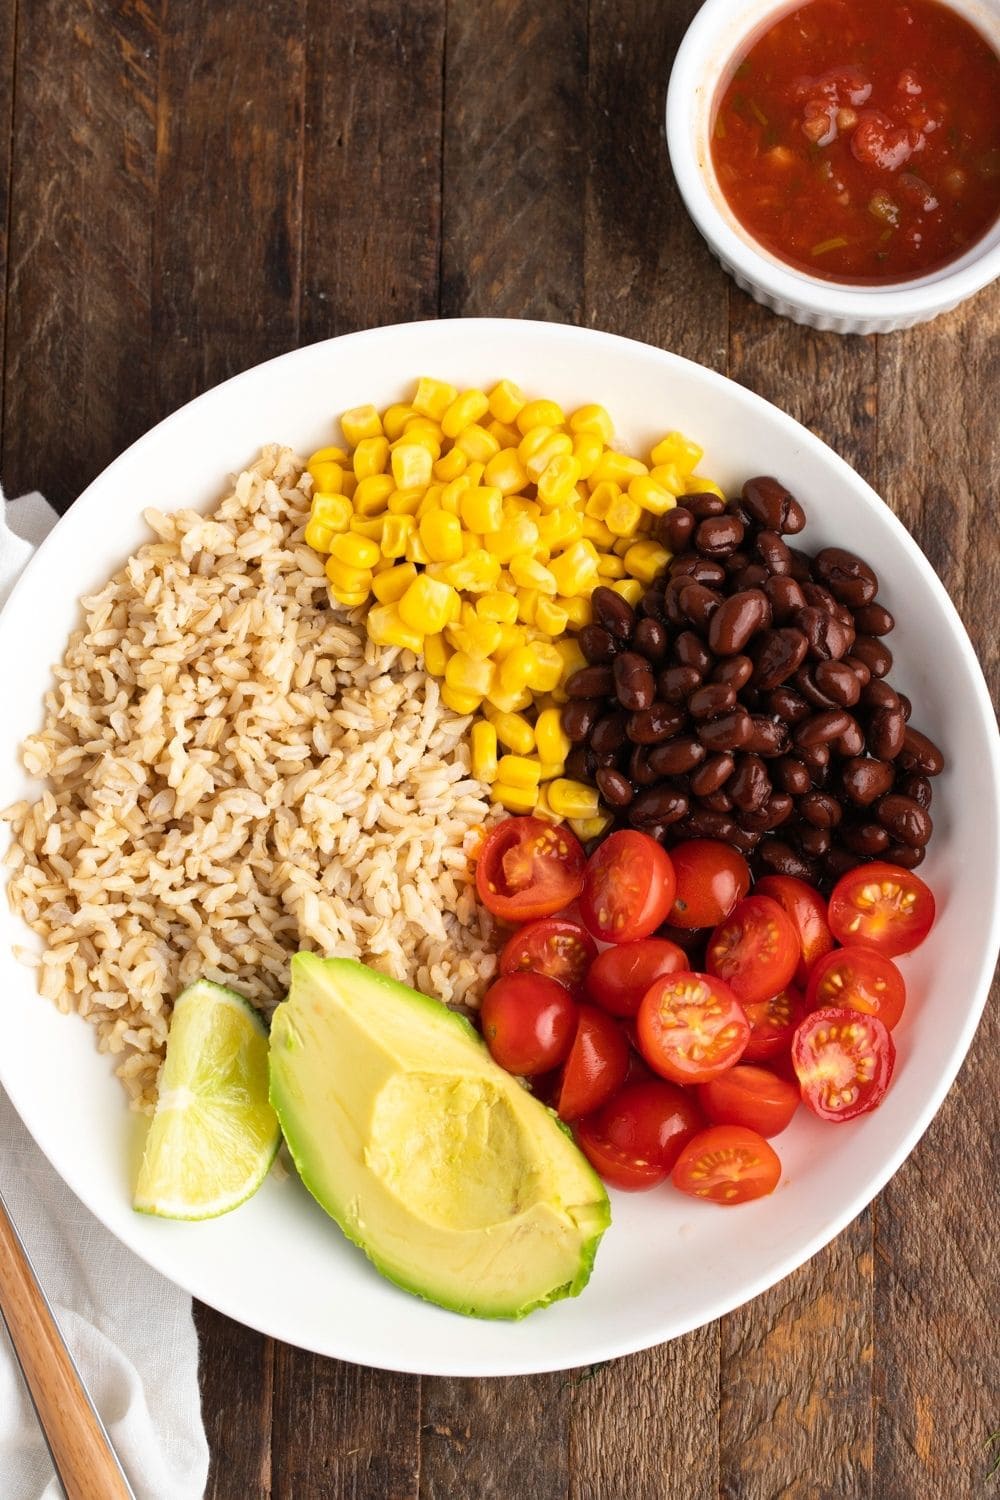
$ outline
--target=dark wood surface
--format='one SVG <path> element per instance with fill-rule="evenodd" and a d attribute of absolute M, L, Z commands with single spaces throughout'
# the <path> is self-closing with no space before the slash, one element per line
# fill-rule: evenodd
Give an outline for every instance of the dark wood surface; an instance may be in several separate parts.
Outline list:
<path fill-rule="evenodd" d="M 995 691 L 998 685 L 997 398 L 1000 387 L 1000 286 L 927 327 L 874 340 L 818 334 L 778 319 L 746 299 L 714 263 L 681 208 L 666 161 L 661 128 L 665 79 L 693 0 L 244 0 L 0 0 L 0 230 L 3 480 L 8 495 L 38 486 L 62 508 L 131 440 L 181 402 L 235 372 L 298 344 L 362 327 L 416 318 L 490 313 L 587 323 L 667 347 L 731 375 L 803 420 L 870 479 L 911 529 L 956 600 Z M 798 1273 L 732 1316 L 673 1343 L 600 1368 L 511 1380 L 424 1379 L 363 1370 L 278 1345 L 199 1308 L 204 1409 L 214 1459 L 208 1494 L 220 1500 L 442 1500 L 529 1496 L 536 1500 L 950 1500 L 998 1493 L 988 1440 L 1000 1426 L 1000 1366 L 996 1338 L 999 1021 L 994 1006 L 945 1105 L 918 1149 L 872 1207 Z"/>

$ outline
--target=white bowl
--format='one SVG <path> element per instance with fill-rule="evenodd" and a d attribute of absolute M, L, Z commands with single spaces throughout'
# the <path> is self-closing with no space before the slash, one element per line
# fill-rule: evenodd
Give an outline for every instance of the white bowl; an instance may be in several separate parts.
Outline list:
<path fill-rule="evenodd" d="M 682 40 L 671 72 L 666 105 L 666 136 L 673 170 L 684 204 L 712 252 L 741 288 L 770 309 L 801 324 L 845 334 L 885 333 L 928 321 L 962 302 L 1000 276 L 1000 219 L 962 257 L 925 276 L 887 286 L 867 287 L 831 283 L 801 272 L 778 259 L 751 237 L 734 216 L 716 180 L 710 147 L 713 107 L 729 65 L 767 24 L 795 5 L 773 0 L 705 0 Z M 975 26 L 1000 53 L 1000 0 L 947 0 L 948 5 Z"/>
<path fill-rule="evenodd" d="M 510 1374 L 579 1366 L 654 1345 L 718 1317 L 793 1271 L 859 1213 L 910 1152 L 940 1104 L 969 1046 L 985 999 L 997 944 L 998 739 L 987 694 L 971 645 L 937 577 L 901 524 L 853 471 L 806 429 L 736 383 L 668 353 L 602 333 L 542 323 L 472 320 L 407 325 L 360 333 L 297 351 L 240 375 L 188 405 L 142 438 L 89 487 L 34 558 L 0 618 L 5 687 L 0 727 L 0 807 L 33 789 L 17 765 L 17 745 L 40 722 L 42 693 L 78 614 L 76 598 L 100 584 L 146 536 L 142 508 L 206 507 L 222 495 L 227 474 L 252 460 L 263 441 L 284 439 L 305 452 L 331 439 L 334 414 L 360 402 L 402 400 L 422 372 L 477 386 L 504 376 L 567 404 L 603 401 L 614 415 L 622 444 L 640 450 L 675 426 L 706 446 L 705 470 L 730 489 L 764 468 L 788 482 L 806 504 L 808 548 L 846 542 L 879 568 L 884 602 L 897 614 L 895 682 L 913 697 L 915 722 L 945 748 L 949 767 L 938 780 L 933 811 L 937 828 L 924 869 L 940 904 L 937 927 L 922 948 L 902 962 L 912 999 L 897 1032 L 898 1077 L 879 1111 L 847 1127 L 825 1125 L 802 1110 L 778 1143 L 785 1176 L 773 1197 L 732 1210 L 694 1202 L 665 1186 L 648 1194 L 613 1194 L 613 1218 L 585 1293 L 514 1324 L 473 1321 L 426 1305 L 381 1279 L 293 1178 L 270 1178 L 250 1202 L 224 1218 L 193 1226 L 135 1215 L 129 1203 L 143 1123 L 127 1113 L 121 1088 L 84 1022 L 63 1016 L 35 993 L 33 978 L 10 954 L 26 933 L 0 900 L 0 1078 L 42 1150 L 88 1207 L 151 1265 L 213 1307 L 267 1334 L 325 1355 L 406 1371 L 453 1375 Z"/>

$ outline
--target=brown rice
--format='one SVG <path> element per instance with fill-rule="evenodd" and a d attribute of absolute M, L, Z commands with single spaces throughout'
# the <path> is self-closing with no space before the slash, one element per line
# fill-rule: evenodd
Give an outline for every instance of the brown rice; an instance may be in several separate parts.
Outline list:
<path fill-rule="evenodd" d="M 490 919 L 476 903 L 467 856 L 471 841 L 489 819 L 488 793 L 469 773 L 467 722 L 441 704 L 438 686 L 409 652 L 372 646 L 358 615 L 331 608 L 321 558 L 303 543 L 311 482 L 291 450 L 268 446 L 213 514 L 146 512 L 157 539 L 141 548 L 98 594 L 83 600 L 86 624 L 73 634 L 46 701 L 46 725 L 22 747 L 25 768 L 48 783 L 39 800 L 10 808 L 9 900 L 44 942 L 38 988 L 64 1011 L 77 1010 L 97 1027 L 100 1047 L 121 1057 L 117 1067 L 135 1109 L 152 1110 L 173 997 L 198 975 L 232 986 L 265 1011 L 286 992 L 289 955 L 301 947 L 360 959 L 448 1002 L 474 1004 L 495 968 Z"/>

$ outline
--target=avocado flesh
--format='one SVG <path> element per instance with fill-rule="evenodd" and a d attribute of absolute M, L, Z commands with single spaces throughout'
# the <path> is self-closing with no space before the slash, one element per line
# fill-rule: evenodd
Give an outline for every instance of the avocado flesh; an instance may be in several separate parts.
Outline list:
<path fill-rule="evenodd" d="M 555 1116 L 494 1062 L 470 1024 L 436 1001 L 353 962 L 300 953 L 293 959 L 290 994 L 273 1015 L 270 1046 L 270 1096 L 300 1176 L 312 1195 L 384 1275 L 411 1292 L 452 1310 L 480 1317 L 516 1318 L 559 1298 L 578 1294 L 587 1283 L 600 1237 L 611 1219 L 604 1187 Z"/>

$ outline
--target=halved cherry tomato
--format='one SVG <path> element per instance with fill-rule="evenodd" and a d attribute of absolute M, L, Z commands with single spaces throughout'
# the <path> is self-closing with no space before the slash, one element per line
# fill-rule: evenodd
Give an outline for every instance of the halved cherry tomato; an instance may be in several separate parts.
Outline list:
<path fill-rule="evenodd" d="M 689 840 L 676 845 L 671 851 L 677 884 L 674 902 L 669 914 L 669 922 L 678 927 L 692 929 L 717 926 L 747 893 L 751 882 L 750 870 L 744 857 L 730 845 L 714 840 Z"/>
<path fill-rule="evenodd" d="M 666 1179 L 682 1148 L 705 1124 L 691 1094 L 669 1083 L 656 1080 L 626 1084 L 600 1109 L 577 1122 L 576 1133 L 579 1145 L 600 1175 L 611 1185 L 627 1190 L 640 1190 L 654 1186 Z"/>
<path fill-rule="evenodd" d="M 797 1086 L 764 1068 L 741 1062 L 697 1089 L 698 1100 L 707 1118 L 714 1124 L 740 1125 L 755 1130 L 765 1137 L 777 1135 L 789 1125 L 802 1097 Z"/>
<path fill-rule="evenodd" d="M 693 1138 L 683 1149 L 671 1173 L 673 1184 L 686 1194 L 727 1206 L 738 1204 L 770 1194 L 778 1183 L 781 1173 L 780 1159 L 768 1142 L 756 1131 L 740 1126 L 712 1126 Z"/>
<path fill-rule="evenodd" d="M 788 1053 L 795 1030 L 806 1013 L 805 999 L 799 991 L 790 986 L 764 1001 L 744 1003 L 744 1010 L 751 1027 L 751 1035 L 742 1059 L 748 1062 L 772 1061 Z"/>
<path fill-rule="evenodd" d="M 664 939 L 649 938 L 610 947 L 601 952 L 592 963 L 586 978 L 587 996 L 614 1015 L 625 1017 L 636 1015 L 643 997 L 656 979 L 666 974 L 689 969 L 687 955 L 675 944 Z"/>
<path fill-rule="evenodd" d="M 646 937 L 663 922 L 673 902 L 675 883 L 672 861 L 660 844 L 649 835 L 633 830 L 623 830 L 612 834 L 595 850 L 587 864 L 579 903 L 582 920 L 594 936 L 608 943 L 622 943 Z"/>
<path fill-rule="evenodd" d="M 776 995 L 790 983 L 797 966 L 800 952 L 798 936 L 791 920 L 781 906 L 770 897 L 753 895 L 739 902 L 730 915 L 713 932 L 707 948 L 708 972 L 725 980 L 741 1003 L 754 1003 Z"/>
<path fill-rule="evenodd" d="M 836 1007 L 845 1007 L 877 1017 L 891 1031 L 903 1013 L 906 996 L 905 982 L 897 966 L 888 958 L 874 950 L 855 945 L 836 950 L 820 960 L 812 971 L 806 995 L 808 1010 Z"/>
<path fill-rule="evenodd" d="M 557 1112 L 563 1120 L 574 1120 L 599 1108 L 624 1082 L 629 1066 L 629 1048 L 625 1035 L 612 1017 L 595 1007 L 584 1005 L 579 1007 L 579 1018 L 574 1038 L 563 1070 L 556 1103 Z"/>
<path fill-rule="evenodd" d="M 847 1008 L 829 1008 L 811 1013 L 798 1027 L 792 1045 L 792 1060 L 801 1088 L 803 1101 L 821 1119 L 838 1122 L 852 1119 L 875 1108 L 883 1098 L 892 1076 L 895 1060 L 895 1049 L 890 1033 L 879 1019 Z"/>
<path fill-rule="evenodd" d="M 597 956 L 597 947 L 589 933 L 579 923 L 561 918 L 542 918 L 521 928 L 509 938 L 500 955 L 500 974 L 504 975 L 525 971 L 547 976 L 564 985 L 576 999 L 582 998 L 587 970 Z"/>
<path fill-rule="evenodd" d="M 510 817 L 493 827 L 483 843 L 477 860 L 476 883 L 480 900 L 492 914 L 506 921 L 517 923 L 553 914 L 572 902 L 581 891 L 586 860 L 581 844 L 568 829 L 531 817 Z"/>
<path fill-rule="evenodd" d="M 512 974 L 498 980 L 486 990 L 480 1009 L 480 1019 L 484 1038 L 494 1060 L 510 1072 L 525 1076 L 541 1074 L 555 1067 L 566 1058 L 572 1045 L 579 1011 L 567 990 L 554 980 L 540 975 Z"/>
<path fill-rule="evenodd" d="M 711 976 L 687 971 L 671 974 L 655 982 L 642 1001 L 638 1015 L 637 1030 L 642 1055 L 656 1072 L 678 1084 L 702 1083 L 734 1064 L 743 1052 L 751 1031 L 742 1007 L 727 984 Z"/>
<path fill-rule="evenodd" d="M 842 877 L 832 891 L 829 906 L 829 923 L 835 937 L 845 945 L 860 945 L 874 949 L 889 957 L 910 952 L 924 940 L 935 919 L 935 899 L 929 887 L 912 872 L 883 861 L 859 866 Z"/>
<path fill-rule="evenodd" d="M 790 876 L 771 875 L 757 881 L 754 887 L 755 894 L 766 895 L 778 902 L 790 918 L 798 934 L 800 949 L 799 961 L 793 978 L 796 985 L 804 988 L 813 965 L 832 949 L 834 941 L 827 920 L 827 905 L 818 891 L 804 881 Z"/>

